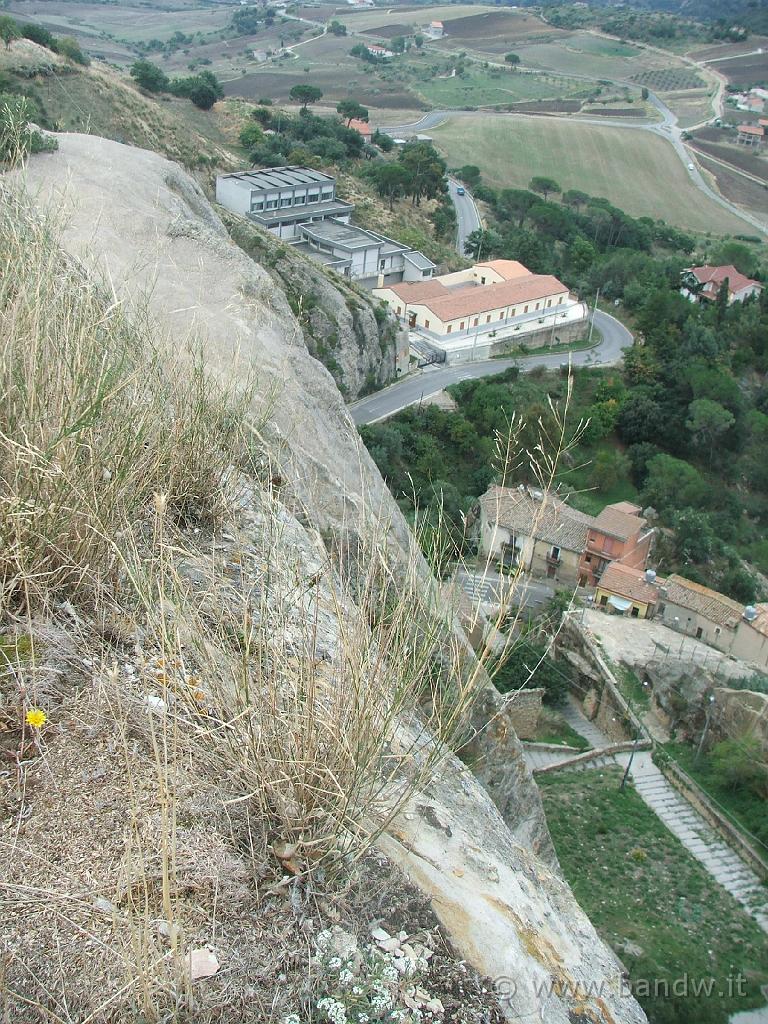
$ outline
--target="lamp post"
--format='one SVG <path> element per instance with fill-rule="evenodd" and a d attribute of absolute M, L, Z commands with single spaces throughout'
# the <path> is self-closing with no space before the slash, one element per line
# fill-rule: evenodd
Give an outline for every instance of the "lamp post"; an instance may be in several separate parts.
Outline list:
<path fill-rule="evenodd" d="M 598 287 L 596 294 L 594 306 L 592 316 L 590 319 L 590 328 L 588 338 L 588 344 L 591 344 L 594 326 L 594 319 L 597 307 L 600 290 Z"/>

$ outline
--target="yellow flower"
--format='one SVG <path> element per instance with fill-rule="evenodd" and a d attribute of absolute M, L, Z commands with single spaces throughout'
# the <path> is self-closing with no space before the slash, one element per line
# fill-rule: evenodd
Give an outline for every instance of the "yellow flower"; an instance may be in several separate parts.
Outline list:
<path fill-rule="evenodd" d="M 26 723 L 36 729 L 39 729 L 43 727 L 47 721 L 47 716 L 44 710 L 34 707 L 28 710 L 25 717 Z"/>

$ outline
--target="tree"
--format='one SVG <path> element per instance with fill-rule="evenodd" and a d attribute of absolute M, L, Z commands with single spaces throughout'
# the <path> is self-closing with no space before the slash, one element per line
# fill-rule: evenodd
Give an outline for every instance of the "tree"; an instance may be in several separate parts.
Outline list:
<path fill-rule="evenodd" d="M 481 177 L 481 173 L 480 168 L 475 165 L 465 165 L 457 170 L 456 174 L 458 178 L 471 187 L 475 187 L 480 183 Z"/>
<path fill-rule="evenodd" d="M 394 146 L 394 140 L 387 134 L 382 132 L 377 129 L 372 136 L 372 143 L 385 153 L 390 152 Z"/>
<path fill-rule="evenodd" d="M 10 49 L 12 42 L 21 37 L 21 32 L 17 23 L 14 19 L 8 16 L 0 16 L 0 37 L 4 41 L 6 49 Z"/>
<path fill-rule="evenodd" d="M 89 65 L 89 58 L 84 54 L 77 40 L 69 36 L 56 38 L 55 47 L 57 53 L 81 65 Z"/>
<path fill-rule="evenodd" d="M 389 202 L 389 209 L 393 209 L 395 199 L 403 197 L 407 194 L 411 181 L 408 171 L 398 163 L 382 163 L 376 170 L 375 182 L 378 193 Z"/>
<path fill-rule="evenodd" d="M 719 785 L 730 790 L 747 790 L 763 798 L 768 792 L 768 770 L 758 737 L 749 735 L 738 739 L 724 740 L 713 747 L 710 757 L 712 774 Z"/>
<path fill-rule="evenodd" d="M 545 691 L 543 698 L 544 702 L 551 705 L 564 704 L 569 691 L 569 677 L 566 664 L 561 662 L 556 663 L 549 657 L 547 644 L 524 637 L 515 644 L 511 651 L 489 665 L 489 674 L 497 689 L 504 694 L 525 688 L 543 687 Z"/>
<path fill-rule="evenodd" d="M 168 77 L 158 66 L 144 59 L 140 59 L 133 64 L 129 73 L 139 86 L 147 91 L 155 93 L 166 91 L 170 85 Z"/>
<path fill-rule="evenodd" d="M 549 194 L 561 192 L 561 186 L 553 179 L 548 177 L 536 176 L 531 179 L 529 185 L 529 189 L 542 195 L 546 201 Z"/>
<path fill-rule="evenodd" d="M 240 133 L 239 140 L 242 146 L 250 151 L 262 143 L 264 139 L 264 135 L 260 127 L 256 124 L 250 124 L 245 126 Z"/>
<path fill-rule="evenodd" d="M 726 595 L 746 605 L 755 601 L 757 596 L 757 590 L 754 578 L 746 569 L 740 566 L 734 566 L 720 579 L 720 587 Z"/>
<path fill-rule="evenodd" d="M 352 99 L 340 100 L 336 107 L 337 113 L 345 119 L 348 128 L 352 119 L 368 122 L 369 113 L 368 109 L 363 106 L 358 102 Z"/>
<path fill-rule="evenodd" d="M 201 80 L 193 86 L 188 97 L 194 105 L 201 109 L 208 110 L 212 108 L 216 101 L 216 95 L 214 90 L 209 83 Z"/>
<path fill-rule="evenodd" d="M 688 418 L 685 425 L 690 432 L 695 445 L 708 453 L 708 462 L 711 466 L 716 442 L 735 424 L 735 417 L 719 403 L 709 399 L 703 398 L 692 401 L 688 408 Z"/>
<path fill-rule="evenodd" d="M 675 531 L 675 552 L 682 562 L 705 562 L 712 557 L 715 552 L 716 542 L 716 535 L 709 516 L 704 512 L 691 508 L 687 508 L 676 513 L 672 521 Z"/>
<path fill-rule="evenodd" d="M 291 100 L 301 104 L 301 109 L 306 110 L 309 104 L 319 101 L 323 97 L 323 92 L 318 87 L 306 84 L 297 84 L 292 87 L 289 94 Z"/>
<path fill-rule="evenodd" d="M 562 193 L 562 201 L 565 205 L 578 209 L 587 204 L 590 198 L 588 194 L 578 190 L 572 189 Z"/>
<path fill-rule="evenodd" d="M 328 31 L 335 36 L 339 37 L 346 36 L 347 32 L 347 26 L 335 19 L 328 24 Z"/>
<path fill-rule="evenodd" d="M 406 48 L 406 40 L 404 36 L 401 35 L 393 37 L 390 41 L 390 47 L 394 53 L 403 53 Z"/>
<path fill-rule="evenodd" d="M 399 162 L 409 174 L 410 182 L 407 192 L 415 205 L 420 205 L 422 198 L 434 198 L 442 192 L 445 187 L 445 179 L 446 163 L 430 143 L 422 142 L 410 142 L 402 149 L 399 156 Z"/>
<path fill-rule="evenodd" d="M 423 46 L 424 42 L 424 36 L 418 32 L 414 37 L 414 43 L 416 48 L 420 50 Z"/>
<path fill-rule="evenodd" d="M 514 67 L 520 64 L 521 58 L 517 54 L 510 52 L 505 55 L 504 59 L 506 63 Z"/>
<path fill-rule="evenodd" d="M 710 491 L 709 485 L 696 469 L 687 462 L 666 454 L 660 454 L 648 460 L 646 481 L 643 493 L 643 504 L 650 504 L 661 512 L 670 512 L 688 507 L 699 507 L 706 506 Z"/>
<path fill-rule="evenodd" d="M 606 492 L 616 485 L 617 481 L 623 480 L 628 476 L 630 465 L 628 457 L 623 453 L 615 449 L 604 449 L 599 451 L 594 461 L 590 478 L 590 482 L 601 492 Z"/>
<path fill-rule="evenodd" d="M 711 260 L 716 265 L 733 265 L 741 273 L 751 277 L 755 272 L 757 260 L 753 250 L 748 245 L 735 241 L 725 241 L 718 246 L 712 255 Z"/>

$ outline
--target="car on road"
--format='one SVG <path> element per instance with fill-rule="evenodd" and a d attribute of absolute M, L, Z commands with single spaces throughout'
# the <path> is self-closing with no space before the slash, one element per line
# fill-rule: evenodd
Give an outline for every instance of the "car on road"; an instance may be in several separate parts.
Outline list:
<path fill-rule="evenodd" d="M 694 171 L 695 169 L 695 167 L 693 163 L 689 163 L 688 166 L 688 170 L 690 171 Z"/>
<path fill-rule="evenodd" d="M 465 195 L 465 188 L 461 186 L 458 186 L 456 192 L 457 190 L 457 195 L 461 196 Z"/>

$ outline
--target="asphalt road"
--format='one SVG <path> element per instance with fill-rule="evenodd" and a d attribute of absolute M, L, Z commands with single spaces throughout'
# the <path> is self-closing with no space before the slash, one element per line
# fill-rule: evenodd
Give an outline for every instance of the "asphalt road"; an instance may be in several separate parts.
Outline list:
<path fill-rule="evenodd" d="M 467 192 L 463 195 L 459 195 L 457 191 L 460 183 L 449 177 L 448 182 L 449 191 L 457 216 L 457 234 L 456 245 L 457 251 L 460 255 L 465 256 L 465 243 L 468 236 L 482 225 L 473 197 Z"/>
<path fill-rule="evenodd" d="M 356 425 L 378 422 L 462 380 L 480 378 L 499 373 L 512 366 L 518 366 L 526 373 L 538 365 L 556 369 L 568 359 L 570 353 L 562 352 L 464 363 L 448 366 L 428 366 L 416 376 L 411 376 L 355 403 L 348 408 Z M 625 326 L 608 314 L 597 309 L 595 316 L 595 324 L 602 334 L 602 341 L 594 348 L 570 354 L 571 363 L 575 366 L 589 365 L 595 367 L 616 364 L 621 358 L 624 350 L 633 344 L 633 336 Z"/>

